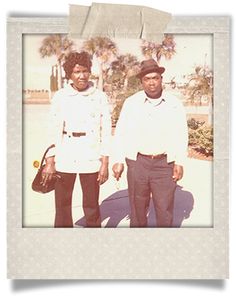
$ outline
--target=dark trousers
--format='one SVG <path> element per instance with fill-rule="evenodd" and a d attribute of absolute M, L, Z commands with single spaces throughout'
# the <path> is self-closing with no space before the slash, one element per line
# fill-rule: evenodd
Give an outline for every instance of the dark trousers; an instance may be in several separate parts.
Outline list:
<path fill-rule="evenodd" d="M 76 174 L 70 173 L 66 173 L 58 172 L 61 178 L 57 180 L 55 187 L 55 206 L 56 210 L 54 227 L 73 227 L 72 210 L 72 197 L 76 176 Z M 98 202 L 99 196 L 99 184 L 97 180 L 98 176 L 98 172 L 92 173 L 79 174 L 83 197 L 83 209 L 86 221 L 87 227 L 101 227 L 101 220 L 99 206 Z"/>
<path fill-rule="evenodd" d="M 135 181 L 134 177 L 135 167 L 135 163 L 136 161 L 126 158 L 127 170 L 127 174 L 128 190 L 130 209 L 130 227 L 137 227 L 138 225 L 134 200 Z"/>
<path fill-rule="evenodd" d="M 152 196 L 156 217 L 157 227 L 171 227 L 173 218 L 174 195 L 176 187 L 176 183 L 172 180 L 174 163 L 167 163 L 167 158 L 165 157 L 162 159 L 152 159 L 144 156 L 138 155 L 137 160 L 135 163 L 135 174 L 134 172 L 135 180 L 135 189 L 134 200 L 137 218 L 139 227 L 147 227 L 147 215 L 149 207 L 150 200 Z"/>

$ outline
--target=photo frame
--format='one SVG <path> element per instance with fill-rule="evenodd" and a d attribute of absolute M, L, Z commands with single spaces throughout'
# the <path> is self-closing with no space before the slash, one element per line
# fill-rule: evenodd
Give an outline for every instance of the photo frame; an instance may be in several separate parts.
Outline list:
<path fill-rule="evenodd" d="M 8 240 L 8 278 L 17 279 L 221 279 L 228 278 L 228 208 L 229 128 L 229 89 L 230 85 L 229 68 L 229 18 L 218 16 L 214 17 L 173 17 L 166 29 L 165 33 L 196 34 L 213 34 L 214 84 L 214 174 L 213 179 L 214 207 L 214 223 L 212 228 L 138 228 L 109 228 L 99 229 L 87 228 L 83 229 L 23 228 L 22 223 L 22 173 L 24 169 L 22 165 L 22 159 L 24 148 L 22 144 L 22 124 L 24 120 L 22 110 L 22 34 L 39 34 L 68 33 L 68 18 L 9 18 L 7 26 L 7 47 L 8 53 L 7 66 L 8 124 L 7 128 L 8 164 L 8 228 L 7 232 Z M 64 252 L 68 250 L 72 251 L 69 255 Z M 15 75 L 13 80 L 12 74 L 14 70 Z"/>

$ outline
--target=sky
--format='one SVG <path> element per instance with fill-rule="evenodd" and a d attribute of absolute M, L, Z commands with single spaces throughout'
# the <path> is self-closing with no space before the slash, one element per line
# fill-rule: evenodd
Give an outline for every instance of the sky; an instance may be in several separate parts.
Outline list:
<path fill-rule="evenodd" d="M 169 82 L 174 77 L 177 82 L 181 82 L 183 79 L 183 75 L 189 74 L 193 72 L 196 65 L 208 65 L 212 70 L 212 41 L 213 39 L 211 34 L 187 34 L 189 35 L 176 34 L 174 36 L 176 44 L 176 54 L 169 60 L 161 59 L 159 64 L 167 69 L 164 74 L 164 81 Z M 24 34 L 23 39 L 23 89 L 39 89 L 37 90 L 45 89 L 49 90 L 50 86 L 50 78 L 52 66 L 56 64 L 56 57 L 51 57 L 41 58 L 39 52 L 42 41 L 47 35 L 29 34 L 31 35 Z M 115 39 L 120 54 L 130 53 L 136 55 L 140 61 L 144 59 L 141 52 L 140 46 L 141 40 L 133 39 Z M 80 50 L 82 44 L 82 40 L 76 40 L 76 49 Z M 99 72 L 96 66 L 96 61 L 94 61 L 92 71 L 95 73 Z"/>

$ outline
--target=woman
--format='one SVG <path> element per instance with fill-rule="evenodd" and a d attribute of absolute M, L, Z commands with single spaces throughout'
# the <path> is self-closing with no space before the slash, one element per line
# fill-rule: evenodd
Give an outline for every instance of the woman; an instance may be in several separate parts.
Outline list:
<path fill-rule="evenodd" d="M 89 79 L 92 65 L 90 57 L 88 53 L 84 52 L 79 53 L 75 52 L 70 54 L 63 66 L 67 78 L 70 82 L 66 87 L 56 92 L 53 98 L 51 110 L 52 114 L 52 123 L 49 123 L 52 127 L 51 139 L 55 146 L 54 152 L 47 156 L 45 168 L 43 172 L 43 180 L 45 184 L 57 171 L 58 177 L 55 188 L 55 205 L 56 209 L 55 222 L 54 227 L 73 227 L 72 210 L 72 197 L 74 185 L 77 174 L 79 175 L 83 196 L 83 209 L 86 221 L 87 227 L 101 227 L 101 220 L 98 199 L 99 201 L 99 186 L 105 182 L 108 178 L 108 163 L 109 147 L 111 132 L 111 121 L 107 97 L 103 92 L 95 88 L 93 84 Z"/>

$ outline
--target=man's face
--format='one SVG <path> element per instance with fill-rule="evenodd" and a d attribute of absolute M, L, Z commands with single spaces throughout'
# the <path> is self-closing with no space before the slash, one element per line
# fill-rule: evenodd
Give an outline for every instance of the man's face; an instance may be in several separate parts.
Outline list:
<path fill-rule="evenodd" d="M 88 86 L 88 82 L 90 74 L 89 69 L 85 67 L 78 64 L 76 64 L 71 75 L 71 80 L 72 80 L 75 87 L 80 91 L 81 91 L 85 90 Z"/>
<path fill-rule="evenodd" d="M 154 73 L 149 73 L 142 77 L 141 81 L 142 83 L 143 88 L 147 95 L 152 98 L 157 98 L 161 96 L 162 88 L 162 78 L 161 74 L 153 72 Z"/>

